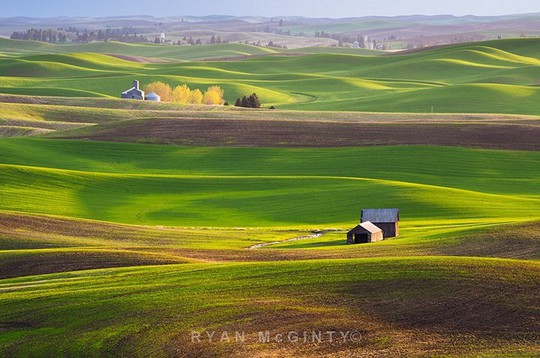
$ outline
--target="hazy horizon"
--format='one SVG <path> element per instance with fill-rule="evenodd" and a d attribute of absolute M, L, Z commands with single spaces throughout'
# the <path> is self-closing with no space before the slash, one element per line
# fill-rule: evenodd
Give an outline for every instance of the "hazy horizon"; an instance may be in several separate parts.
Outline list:
<path fill-rule="evenodd" d="M 285 0 L 266 0 L 258 1 L 255 6 L 246 6 L 247 2 L 243 0 L 230 0 L 201 2 L 197 3 L 192 2 L 156 0 L 152 2 L 131 0 L 96 0 L 86 3 L 77 2 L 70 0 L 20 0 L 19 2 L 3 4 L 0 17 L 52 17 L 65 16 L 78 17 L 137 16 L 146 15 L 160 17 L 225 15 L 242 16 L 264 16 L 268 17 L 283 16 L 328 17 L 336 18 L 351 17 L 376 16 L 425 15 L 448 15 L 463 16 L 467 15 L 486 16 L 508 15 L 540 12 L 540 5 L 537 0 L 515 0 L 511 2 L 478 0 L 474 1 L 466 0 L 440 1 L 410 0 L 406 2 L 398 0 L 389 0 L 382 2 L 378 0 L 366 0 L 361 3 L 355 0 L 335 0 L 329 5 L 328 1 L 312 0 L 302 0 L 296 1 L 292 4 Z"/>

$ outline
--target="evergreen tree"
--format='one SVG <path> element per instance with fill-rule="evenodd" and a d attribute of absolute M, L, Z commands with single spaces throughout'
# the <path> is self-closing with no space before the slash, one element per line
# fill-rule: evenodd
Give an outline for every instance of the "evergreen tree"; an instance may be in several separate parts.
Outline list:
<path fill-rule="evenodd" d="M 260 101 L 258 97 L 254 92 L 248 99 L 250 109 L 251 108 L 260 108 L 261 106 Z"/>
<path fill-rule="evenodd" d="M 241 107 L 249 108 L 250 107 L 250 103 L 247 97 L 245 96 L 243 96 L 241 102 Z"/>

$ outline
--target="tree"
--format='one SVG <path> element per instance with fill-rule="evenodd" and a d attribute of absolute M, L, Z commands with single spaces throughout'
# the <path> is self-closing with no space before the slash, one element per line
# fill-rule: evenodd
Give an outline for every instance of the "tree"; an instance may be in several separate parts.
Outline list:
<path fill-rule="evenodd" d="M 240 98 L 237 98 L 237 99 L 234 106 L 238 107 L 242 107 L 242 102 Z"/>
<path fill-rule="evenodd" d="M 191 92 L 191 101 L 189 101 L 193 104 L 202 104 L 203 102 L 203 93 L 198 89 L 196 89 Z"/>
<path fill-rule="evenodd" d="M 362 48 L 366 48 L 366 45 L 364 40 L 364 36 L 363 35 L 359 35 L 361 36 L 358 36 L 359 47 Z"/>
<path fill-rule="evenodd" d="M 252 95 L 250 95 L 248 99 L 250 109 L 251 108 L 260 108 L 261 106 L 260 101 L 258 97 L 254 92 Z"/>
<path fill-rule="evenodd" d="M 147 93 L 153 92 L 157 94 L 161 97 L 161 101 L 162 101 L 166 102 L 171 101 L 172 96 L 171 96 L 173 91 L 171 86 L 165 83 L 158 81 L 157 82 L 153 82 L 147 85 L 143 90 Z"/>
<path fill-rule="evenodd" d="M 177 103 L 186 104 L 190 103 L 191 99 L 191 89 L 185 84 L 181 85 L 183 86 L 179 86 L 175 87 L 172 93 L 172 101 Z"/>
<path fill-rule="evenodd" d="M 250 106 L 250 104 L 248 98 L 245 96 L 243 96 L 241 102 L 241 107 L 249 108 Z"/>
<path fill-rule="evenodd" d="M 224 93 L 222 89 L 218 86 L 211 86 L 205 92 L 203 96 L 203 104 L 210 105 L 220 105 L 224 103 L 223 95 Z"/>

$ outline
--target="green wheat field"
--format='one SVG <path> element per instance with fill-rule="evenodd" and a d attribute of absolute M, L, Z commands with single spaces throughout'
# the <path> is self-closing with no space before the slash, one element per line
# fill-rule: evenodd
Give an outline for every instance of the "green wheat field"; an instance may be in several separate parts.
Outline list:
<path fill-rule="evenodd" d="M 234 44 L 188 47 L 102 43 L 59 45 L 0 39 L 0 357 L 285 357 L 450 357 L 537 357 L 540 353 L 540 66 L 540 39 L 505 40 L 457 45 L 393 54 L 374 51 L 319 48 L 281 50 Z M 145 84 L 156 81 L 202 89 L 219 84 L 229 102 L 256 92 L 263 104 L 263 110 L 118 100 L 135 78 Z M 377 243 L 346 245 L 346 231 L 358 224 L 362 208 L 400 208 L 400 236 Z M 269 331 L 272 337 L 289 332 L 358 332 L 361 340 L 260 342 L 258 333 Z M 223 333 L 245 332 L 245 341 L 221 340 Z M 193 340 L 193 332 L 201 332 L 201 341 Z M 205 333 L 218 332 L 212 341 Z"/>

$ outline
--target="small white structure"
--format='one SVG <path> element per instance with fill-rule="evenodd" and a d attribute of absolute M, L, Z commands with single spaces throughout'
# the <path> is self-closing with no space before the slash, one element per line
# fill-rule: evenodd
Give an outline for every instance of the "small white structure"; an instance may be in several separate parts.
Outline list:
<path fill-rule="evenodd" d="M 353 45 L 352 43 L 352 48 L 356 48 L 354 49 L 360 48 L 360 45 L 358 41 L 354 41 Z"/>
<path fill-rule="evenodd" d="M 165 43 L 166 37 L 165 33 L 163 31 L 160 35 L 160 43 L 163 43 L 161 44 Z"/>
<path fill-rule="evenodd" d="M 145 100 L 149 101 L 160 102 L 161 100 L 160 96 L 155 93 L 156 92 L 152 92 L 148 94 L 147 94 L 145 98 Z"/>
<path fill-rule="evenodd" d="M 364 40 L 365 48 L 367 49 L 374 50 L 374 44 L 372 40 L 367 36 L 364 36 Z"/>

